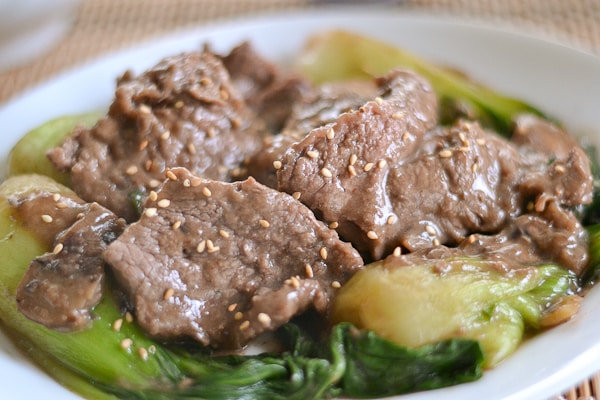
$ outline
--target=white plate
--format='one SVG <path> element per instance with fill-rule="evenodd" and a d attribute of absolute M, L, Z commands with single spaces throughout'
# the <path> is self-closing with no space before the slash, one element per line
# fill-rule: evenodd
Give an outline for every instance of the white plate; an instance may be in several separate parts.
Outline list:
<path fill-rule="evenodd" d="M 484 26 L 386 10 L 351 9 L 343 11 L 322 10 L 317 13 L 275 15 L 211 26 L 173 36 L 106 57 L 56 78 L 12 100 L 0 110 L 0 160 L 4 160 L 10 148 L 24 132 L 52 117 L 106 107 L 111 100 L 115 79 L 128 67 L 140 72 L 166 55 L 195 48 L 207 40 L 219 51 L 225 52 L 242 40 L 250 39 L 264 55 L 273 59 L 284 60 L 292 56 L 311 32 L 338 27 L 349 29 L 389 41 L 433 60 L 458 67 L 479 80 L 508 94 L 523 98 L 563 121 L 573 133 L 591 135 L 600 145 L 600 60 L 594 56 L 513 32 L 503 31 Z M 547 399 L 600 369 L 600 289 L 595 289 L 585 300 L 580 314 L 573 320 L 525 343 L 516 354 L 476 382 L 438 390 L 399 397 L 405 400 L 439 399 L 441 395 L 445 400 L 488 399 Z M 65 390 L 21 357 L 5 338 L 0 337 L 0 388 L 3 398 L 24 399 L 35 398 L 74 399 L 79 398 Z"/>

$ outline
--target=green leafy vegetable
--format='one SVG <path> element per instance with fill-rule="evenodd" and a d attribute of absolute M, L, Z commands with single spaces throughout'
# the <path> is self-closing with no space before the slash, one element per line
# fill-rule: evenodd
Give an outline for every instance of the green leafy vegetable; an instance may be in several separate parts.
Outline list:
<path fill-rule="evenodd" d="M 538 115 L 544 115 L 541 111 L 530 105 L 519 100 L 507 97 L 489 88 L 474 82 L 456 71 L 445 69 L 423 60 L 414 55 L 388 44 L 359 35 L 343 31 L 328 31 L 311 38 L 299 58 L 297 65 L 301 72 L 317 83 L 372 77 L 384 74 L 392 69 L 401 67 L 413 70 L 430 81 L 440 100 L 442 121 L 453 119 L 458 115 L 464 115 L 496 130 L 501 134 L 509 135 L 513 117 L 520 113 L 532 113 Z"/>
<path fill-rule="evenodd" d="M 477 258 L 456 257 L 437 262 L 425 262 L 415 266 L 395 265 L 393 257 L 384 262 L 376 262 L 356 274 L 340 291 L 335 300 L 333 315 L 335 322 L 347 321 L 365 329 L 374 331 L 384 338 L 404 346 L 415 347 L 455 337 L 469 338 L 480 342 L 486 356 L 486 367 L 493 367 L 513 352 L 521 342 L 526 328 L 538 329 L 545 324 L 546 313 L 551 305 L 568 296 L 577 288 L 577 277 L 568 270 L 555 265 L 522 267 L 509 273 L 500 271 L 487 261 Z"/>
<path fill-rule="evenodd" d="M 180 348 L 168 348 L 150 339 L 135 324 L 124 321 L 120 329 L 114 329 L 114 322 L 124 317 L 110 290 L 110 279 L 102 301 L 94 310 L 94 323 L 90 329 L 71 333 L 58 332 L 31 321 L 18 311 L 14 293 L 31 260 L 36 256 L 48 251 L 37 236 L 35 230 L 26 228 L 17 217 L 8 199 L 17 196 L 25 196 L 32 192 L 71 193 L 69 189 L 45 177 L 37 175 L 20 175 L 9 179 L 0 184 L 0 252 L 4 255 L 0 265 L 0 319 L 5 330 L 48 373 L 68 388 L 90 398 L 155 399 L 315 399 L 341 395 L 372 397 L 385 393 L 396 394 L 451 385 L 476 379 L 481 376 L 482 354 L 478 345 L 470 340 L 456 340 L 415 350 L 405 349 L 369 333 L 360 332 L 345 323 L 334 327 L 329 339 L 322 342 L 310 339 L 293 325 L 285 327 L 291 350 L 282 353 L 249 356 L 212 357 L 204 352 L 191 353 Z M 385 385 L 384 389 L 362 381 L 376 378 Z M 380 365 L 375 361 L 379 358 L 386 362 Z M 130 339 L 131 345 L 121 346 Z"/>

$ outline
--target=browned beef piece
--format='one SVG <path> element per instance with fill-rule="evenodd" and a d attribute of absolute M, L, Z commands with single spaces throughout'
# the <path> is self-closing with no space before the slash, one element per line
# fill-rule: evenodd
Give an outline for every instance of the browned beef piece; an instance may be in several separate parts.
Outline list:
<path fill-rule="evenodd" d="M 373 259 L 381 259 L 398 247 L 411 251 L 442 244 L 456 246 L 472 233 L 498 233 L 529 206 L 541 213 L 550 199 L 557 202 L 559 209 L 591 201 L 591 177 L 589 163 L 582 150 L 569 138 L 562 147 L 570 148 L 559 153 L 548 150 L 544 152 L 530 146 L 518 146 L 482 129 L 478 124 L 459 121 L 453 128 L 435 127 L 435 102 L 427 83 L 409 73 L 393 72 L 386 79 L 391 90 L 378 102 L 370 102 L 357 111 L 341 115 L 333 124 L 314 130 L 285 154 L 278 175 L 280 189 L 295 194 L 324 221 L 337 225 L 340 236 Z"/>
<path fill-rule="evenodd" d="M 223 62 L 229 73 L 234 84 L 246 102 L 256 113 L 259 119 L 264 122 L 268 131 L 277 134 L 287 122 L 296 102 L 312 90 L 312 86 L 307 79 L 297 74 L 291 73 L 263 58 L 249 42 L 244 42 L 232 50 L 227 56 L 223 57 Z"/>
<path fill-rule="evenodd" d="M 17 209 L 17 214 L 24 223 L 35 227 L 35 231 L 46 245 L 52 244 L 54 250 L 34 259 L 26 272 L 17 289 L 16 295 L 17 305 L 20 311 L 29 318 L 50 328 L 63 331 L 74 331 L 88 327 L 92 320 L 90 312 L 101 300 L 104 277 L 104 262 L 100 256 L 108 244 L 116 238 L 124 229 L 125 223 L 111 212 L 95 203 L 83 204 L 79 199 L 47 193 L 37 193 L 13 204 Z"/>
<path fill-rule="evenodd" d="M 337 234 L 315 218 L 312 212 L 293 197 L 266 187 L 251 178 L 242 182 L 227 183 L 198 178 L 181 167 L 169 172 L 170 177 L 157 193 L 148 197 L 142 217 L 109 246 L 103 257 L 112 266 L 118 280 L 131 298 L 139 324 L 152 336 L 165 340 L 192 338 L 205 345 L 217 348 L 240 348 L 262 332 L 273 330 L 311 307 L 325 316 L 328 312 L 330 300 L 339 285 L 344 284 L 363 264 L 361 257 L 350 245 L 339 240 Z"/>
<path fill-rule="evenodd" d="M 106 117 L 102 118 L 92 129 L 77 129 L 63 146 L 50 151 L 49 156 L 59 169 L 70 171 L 74 188 L 81 197 L 88 201 L 96 201 L 132 222 L 138 217 L 130 198 L 133 194 L 145 194 L 157 186 L 164 178 L 164 173 L 169 167 L 182 166 L 210 179 L 230 180 L 239 168 L 241 162 L 259 148 L 261 140 L 256 128 L 254 115 L 230 80 L 229 75 L 218 57 L 206 51 L 183 54 L 167 58 L 136 78 L 127 72 L 119 81 L 114 100 Z"/>
<path fill-rule="evenodd" d="M 592 202 L 593 182 L 589 160 L 587 155 L 574 138 L 558 126 L 542 118 L 531 115 L 521 115 L 515 119 L 515 128 L 511 141 L 520 146 L 521 151 L 541 154 L 545 161 L 539 164 L 537 169 L 530 168 L 520 184 L 520 190 L 527 196 L 532 197 L 535 201 L 535 206 L 538 211 L 543 209 L 543 203 L 555 198 L 559 205 L 570 207 Z"/>
<path fill-rule="evenodd" d="M 541 212 L 532 212 L 518 216 L 501 231 L 493 235 L 475 234 L 470 235 L 457 246 L 450 248 L 442 245 L 424 248 L 408 253 L 395 254 L 388 257 L 396 265 L 418 265 L 425 261 L 440 260 L 450 257 L 458 257 L 471 256 L 490 261 L 492 266 L 503 272 L 553 262 L 571 270 L 580 276 L 585 272 L 589 260 L 587 231 L 581 225 L 573 214 L 562 209 L 553 201 Z"/>
<path fill-rule="evenodd" d="M 282 167 L 278 172 L 279 189 L 291 193 L 299 193 L 302 201 L 326 222 L 336 225 L 341 236 L 350 241 L 360 250 L 379 259 L 387 248 L 382 229 L 389 229 L 387 220 L 397 217 L 386 191 L 386 182 L 389 169 L 401 162 L 414 157 L 427 131 L 436 125 L 437 105 L 436 96 L 428 82 L 411 72 L 398 70 L 378 80 L 380 97 L 366 103 L 357 110 L 340 115 L 335 122 L 315 129 L 288 150 L 282 160 Z"/>
<path fill-rule="evenodd" d="M 375 84 L 369 81 L 359 81 L 355 82 L 330 83 L 320 86 L 309 92 L 305 93 L 303 97 L 295 102 L 291 113 L 287 118 L 286 124 L 281 133 L 277 135 L 268 136 L 263 139 L 263 148 L 246 162 L 247 174 L 261 183 L 273 188 L 277 188 L 277 171 L 274 165 L 282 159 L 284 154 L 292 144 L 302 139 L 313 129 L 334 122 L 343 113 L 350 111 L 359 107 L 369 100 L 375 98 L 378 93 Z"/>

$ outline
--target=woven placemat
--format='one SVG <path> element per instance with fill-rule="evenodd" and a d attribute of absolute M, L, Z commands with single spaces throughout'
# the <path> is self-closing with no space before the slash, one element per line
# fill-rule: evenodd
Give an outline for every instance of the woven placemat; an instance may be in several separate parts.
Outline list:
<path fill-rule="evenodd" d="M 84 0 L 78 10 L 70 34 L 59 44 L 26 65 L 0 72 L 0 105 L 19 93 L 61 72 L 109 52 L 124 48 L 144 40 L 211 22 L 237 17 L 276 11 L 304 10 L 332 4 L 356 4 L 363 5 L 377 1 L 326 0 L 89 0 Z M 481 21 L 525 32 L 600 56 L 600 0 L 379 0 L 387 7 Z M 600 373 L 556 397 L 570 400 L 600 398 Z"/>

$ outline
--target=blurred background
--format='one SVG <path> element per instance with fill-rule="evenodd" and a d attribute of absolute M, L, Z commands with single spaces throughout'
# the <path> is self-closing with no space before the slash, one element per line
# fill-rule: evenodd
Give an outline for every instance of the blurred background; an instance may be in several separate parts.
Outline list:
<path fill-rule="evenodd" d="M 51 0 L 0 0 L 0 103 L 5 102 L 19 92 L 54 75 L 106 53 L 131 46 L 139 42 L 163 35 L 227 19 L 285 11 L 318 9 L 319 7 L 352 6 L 373 6 L 481 21 L 503 28 L 516 29 L 595 54 L 600 56 L 600 0 L 340 0 Z"/>

